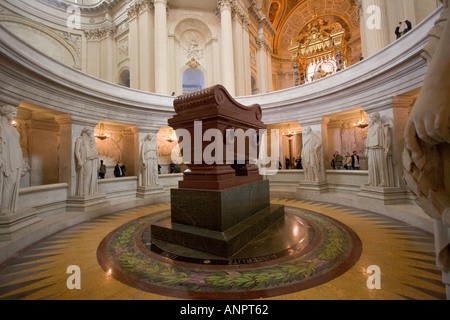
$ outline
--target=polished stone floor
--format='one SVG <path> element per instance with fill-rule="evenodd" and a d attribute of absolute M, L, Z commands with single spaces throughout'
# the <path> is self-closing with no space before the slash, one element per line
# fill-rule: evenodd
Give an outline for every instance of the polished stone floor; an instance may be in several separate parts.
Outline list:
<path fill-rule="evenodd" d="M 320 214 L 338 221 L 353 231 L 359 238 L 362 250 L 357 258 L 345 272 L 323 283 L 319 283 L 296 291 L 271 295 L 264 299 L 291 300 L 330 300 L 334 299 L 359 300 L 363 299 L 386 300 L 416 299 L 421 300 L 445 300 L 445 289 L 440 280 L 441 276 L 434 262 L 433 239 L 431 235 L 398 221 L 363 210 L 325 203 L 274 198 L 271 202 Z M 33 245 L 0 266 L 0 299 L 42 299 L 59 300 L 81 299 L 85 300 L 146 299 L 160 300 L 177 299 L 176 295 L 165 295 L 163 291 L 156 293 L 140 288 L 138 284 L 117 280 L 113 270 L 100 265 L 98 257 L 99 245 L 113 231 L 137 219 L 169 210 L 170 204 L 159 204 L 127 210 L 113 215 L 98 218 L 67 229 L 49 237 Z M 381 288 L 368 288 L 368 281 L 370 274 L 366 270 L 371 266 L 378 266 L 380 272 L 379 283 Z M 78 266 L 80 270 L 80 289 L 68 289 L 68 283 L 72 278 L 72 273 L 68 273 L 68 266 Z M 244 290 L 235 296 L 239 299 L 246 298 Z"/>

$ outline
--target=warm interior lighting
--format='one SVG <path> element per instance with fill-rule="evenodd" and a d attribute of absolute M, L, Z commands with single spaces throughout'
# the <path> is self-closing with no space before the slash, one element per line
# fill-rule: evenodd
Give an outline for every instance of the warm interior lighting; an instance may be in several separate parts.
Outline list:
<path fill-rule="evenodd" d="M 360 119 L 355 123 L 353 123 L 354 128 L 355 127 L 364 128 L 368 126 L 368 124 L 365 120 L 364 115 L 364 113 L 361 109 L 360 114 Z"/>
<path fill-rule="evenodd" d="M 110 137 L 110 134 L 105 133 L 104 130 L 104 124 L 102 123 L 100 123 L 99 133 L 95 133 L 94 136 L 99 139 L 102 140 L 104 140 Z"/>
<path fill-rule="evenodd" d="M 14 119 L 13 121 L 12 119 L 11 124 L 12 125 L 15 127 L 17 127 L 17 123 Z"/>
<path fill-rule="evenodd" d="M 177 137 L 175 131 L 173 129 L 169 129 L 169 133 L 168 134 L 164 139 L 170 143 L 176 141 L 177 141 Z"/>
<path fill-rule="evenodd" d="M 282 135 L 287 137 L 290 138 L 296 134 L 296 132 L 293 132 L 289 131 L 287 132 L 283 132 Z"/>

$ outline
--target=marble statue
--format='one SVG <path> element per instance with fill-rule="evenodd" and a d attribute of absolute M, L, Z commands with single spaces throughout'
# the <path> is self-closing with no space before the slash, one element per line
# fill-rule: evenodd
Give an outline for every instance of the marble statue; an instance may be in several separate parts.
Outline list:
<path fill-rule="evenodd" d="M 140 156 L 142 167 L 142 186 L 147 187 L 153 187 L 158 185 L 158 156 L 156 138 L 156 134 L 147 134 L 142 144 L 141 151 L 141 158 Z"/>
<path fill-rule="evenodd" d="M 450 25 L 449 21 L 450 15 L 449 0 L 443 0 L 443 10 L 433 29 L 429 32 L 429 40 L 422 55 L 428 64 L 428 69 L 421 90 L 420 94 L 413 107 L 405 129 L 405 149 L 403 153 L 404 181 L 415 197 L 416 201 L 426 214 L 434 219 L 435 247 L 438 266 L 442 272 L 443 280 L 447 288 L 447 298 L 450 299 L 450 165 L 450 65 L 449 59 L 450 53 Z"/>
<path fill-rule="evenodd" d="M 384 124 L 381 120 L 380 114 L 376 112 L 369 115 L 369 124 L 366 141 L 366 149 L 365 154 L 368 158 L 368 182 L 365 186 L 388 187 L 393 186 L 392 164 L 391 153 L 391 144 L 392 142 L 390 134 L 390 127 L 388 124 Z"/>
<path fill-rule="evenodd" d="M 86 196 L 96 194 L 98 190 L 97 171 L 99 159 L 96 144 L 93 133 L 93 129 L 84 126 L 80 137 L 78 137 L 75 143 L 75 151 L 77 174 L 77 185 L 76 196 Z"/>
<path fill-rule="evenodd" d="M 0 193 L 1 197 L 0 210 L 0 214 L 6 214 L 17 211 L 18 207 L 19 190 L 20 184 L 20 179 L 23 169 L 23 157 L 20 142 L 20 135 L 16 128 L 10 123 L 17 117 L 17 108 L 10 105 L 3 105 L 0 110 L 1 119 L 0 126 L 0 169 L 1 173 L 0 178 Z"/>
<path fill-rule="evenodd" d="M 304 169 L 304 173 L 305 181 L 312 182 L 318 182 L 320 179 L 320 154 L 322 145 L 321 140 L 317 135 L 313 133 L 311 128 L 307 127 L 305 130 L 305 134 L 303 138 L 303 146 L 301 154 L 302 160 L 302 164 Z"/>

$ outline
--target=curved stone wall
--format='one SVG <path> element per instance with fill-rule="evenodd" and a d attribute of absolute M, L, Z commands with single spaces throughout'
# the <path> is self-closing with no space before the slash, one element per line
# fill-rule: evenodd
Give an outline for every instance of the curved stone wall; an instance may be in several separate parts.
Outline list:
<path fill-rule="evenodd" d="M 29 104 L 44 108 L 50 113 L 65 119 L 72 127 L 66 142 L 73 144 L 76 132 L 84 125 L 94 126 L 104 120 L 136 126 L 136 144 L 149 132 L 157 132 L 159 128 L 167 126 L 167 120 L 174 114 L 173 105 L 174 97 L 149 93 L 119 86 L 90 76 L 68 67 L 37 51 L 0 26 L 0 103 L 19 106 Z M 266 125 L 289 121 L 298 121 L 301 126 L 323 126 L 325 118 L 332 114 L 360 108 L 367 112 L 378 111 L 394 116 L 395 112 L 395 98 L 420 88 L 426 71 L 426 64 L 419 55 L 427 40 L 427 35 L 439 15 L 439 9 L 408 34 L 371 57 L 338 73 L 306 85 L 265 94 L 235 98 L 244 105 L 260 103 Z M 27 233 L 10 241 L 0 242 L 0 263 L 28 245 L 58 230 L 101 214 L 106 214 L 124 208 L 146 204 L 135 196 L 135 189 L 139 180 L 138 176 L 122 181 L 127 194 L 126 200 L 115 196 L 117 187 L 109 193 L 108 181 L 101 183 L 111 205 L 116 200 L 120 205 L 89 213 L 75 213 L 67 211 L 67 199 L 74 194 L 74 188 L 73 146 L 69 146 L 65 154 L 67 163 L 73 163 L 70 169 L 59 171 L 59 180 L 54 188 L 50 186 L 43 187 L 35 186 L 21 192 L 27 199 L 28 203 L 33 203 L 33 197 L 42 193 L 55 195 L 50 202 L 44 201 L 37 210 L 42 222 Z M 287 191 L 299 197 L 299 185 L 301 170 L 290 176 L 287 184 L 277 175 L 269 178 L 275 191 Z M 354 196 L 360 182 L 354 181 L 343 186 L 333 177 L 329 191 L 351 190 L 347 193 Z M 429 225 L 423 226 L 423 213 L 418 212 L 419 219 L 408 221 L 417 226 L 429 230 Z M 166 194 L 150 201 L 167 201 L 167 189 L 176 184 L 171 179 L 165 190 Z M 384 201 L 380 201 L 381 207 L 372 206 L 373 210 L 388 215 Z M 395 133 L 400 141 L 403 132 L 400 125 Z M 401 151 L 401 140 L 395 150 L 398 156 Z M 353 175 L 360 180 L 365 174 Z M 405 201 L 417 211 L 418 207 Z M 139 146 L 132 150 L 137 155 Z M 51 193 L 57 189 L 58 195 Z M 282 176 L 286 176 L 287 172 L 282 172 Z M 331 196 L 325 199 L 333 201 Z M 320 198 L 321 190 L 317 190 Z M 396 218 L 402 219 L 402 214 Z"/>

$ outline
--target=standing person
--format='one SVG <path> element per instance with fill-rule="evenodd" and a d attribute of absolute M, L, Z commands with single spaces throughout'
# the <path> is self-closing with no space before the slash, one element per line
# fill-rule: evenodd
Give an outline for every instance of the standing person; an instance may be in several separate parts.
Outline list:
<path fill-rule="evenodd" d="M 20 136 L 18 130 L 10 123 L 17 117 L 17 108 L 9 105 L 1 106 L 0 113 L 1 117 L 0 124 L 0 215 L 15 212 L 18 208 L 18 204 L 20 181 L 23 168 L 23 156 L 20 144 Z"/>
<path fill-rule="evenodd" d="M 98 154 L 92 128 L 84 127 L 79 138 L 78 137 L 75 143 L 75 154 L 77 165 L 78 181 L 76 196 L 82 196 L 91 195 L 97 193 L 98 189 L 98 185 L 97 181 L 98 177 Z"/>
<path fill-rule="evenodd" d="M 126 168 L 124 164 L 120 161 L 119 161 L 115 167 L 114 172 L 115 177 L 121 177 L 125 176 Z"/>
<path fill-rule="evenodd" d="M 303 168 L 304 168 L 305 181 L 318 182 L 320 179 L 319 171 L 320 167 L 320 154 L 322 145 L 321 140 L 317 135 L 313 133 L 311 128 L 307 127 L 305 130 L 305 135 L 303 139 L 303 146 L 301 155 Z"/>
<path fill-rule="evenodd" d="M 403 35 L 404 35 L 412 29 L 412 25 L 410 21 L 409 20 L 405 20 L 406 27 L 403 31 Z"/>
<path fill-rule="evenodd" d="M 106 170 L 106 166 L 104 164 L 103 160 L 100 160 L 99 177 L 100 179 L 104 179 L 105 178 Z"/>
<path fill-rule="evenodd" d="M 343 165 L 346 170 L 351 170 L 352 168 L 352 158 L 349 152 L 345 152 L 345 156 L 343 161 Z"/>
<path fill-rule="evenodd" d="M 333 158 L 334 165 L 335 169 L 340 170 L 344 169 L 343 164 L 343 158 L 339 153 L 338 151 L 335 151 Z"/>
<path fill-rule="evenodd" d="M 399 22 L 399 24 L 396 28 L 395 31 L 396 39 L 399 39 L 402 35 L 402 29 L 401 31 L 402 26 L 402 22 Z"/>
<path fill-rule="evenodd" d="M 360 170 L 359 156 L 356 151 L 353 151 L 352 158 L 352 169 L 355 170 Z"/>
<path fill-rule="evenodd" d="M 290 160 L 287 156 L 285 159 L 286 170 L 289 169 L 290 169 L 291 165 Z"/>
<path fill-rule="evenodd" d="M 300 155 L 299 155 L 296 160 L 296 169 L 303 169 L 302 164 L 302 159 Z"/>

